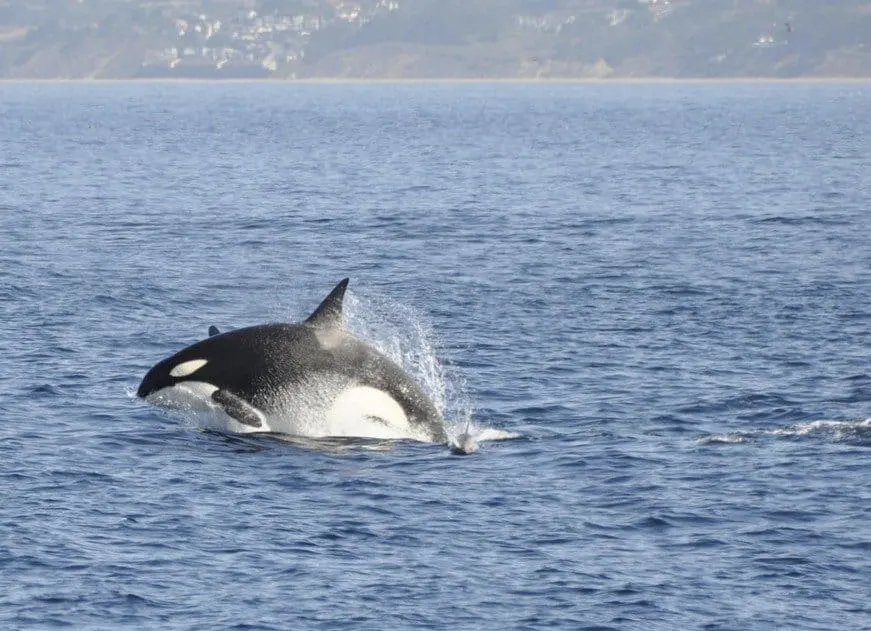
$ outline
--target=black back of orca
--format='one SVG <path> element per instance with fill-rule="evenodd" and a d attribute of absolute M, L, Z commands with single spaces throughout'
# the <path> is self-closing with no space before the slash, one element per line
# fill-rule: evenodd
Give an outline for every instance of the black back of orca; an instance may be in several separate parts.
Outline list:
<path fill-rule="evenodd" d="M 242 397 L 256 406 L 268 409 L 270 394 L 321 374 L 340 374 L 356 380 L 359 384 L 384 390 L 400 403 L 408 416 L 427 417 L 439 415 L 423 392 L 394 362 L 372 347 L 344 332 L 337 333 L 341 338 L 335 346 L 324 348 L 313 328 L 307 325 L 275 323 L 233 330 L 199 341 L 157 364 L 145 377 L 139 391 L 139 397 L 184 380 L 203 381 Z M 168 375 L 174 366 L 202 358 L 208 362 L 191 376 L 174 379 Z"/>

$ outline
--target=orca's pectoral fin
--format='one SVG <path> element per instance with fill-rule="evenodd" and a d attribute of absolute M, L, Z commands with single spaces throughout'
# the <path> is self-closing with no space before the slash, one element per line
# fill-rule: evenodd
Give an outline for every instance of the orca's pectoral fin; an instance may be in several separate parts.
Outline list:
<path fill-rule="evenodd" d="M 342 320 L 343 300 L 349 279 L 345 278 L 338 284 L 309 317 L 305 322 L 314 326 L 327 327 L 339 326 Z"/>
<path fill-rule="evenodd" d="M 215 326 L 213 325 L 209 327 L 208 332 L 209 337 L 211 337 L 220 334 L 220 330 Z"/>
<path fill-rule="evenodd" d="M 221 406 L 228 415 L 244 425 L 257 428 L 263 426 L 263 419 L 261 413 L 247 402 L 236 395 L 226 390 L 219 390 L 212 393 L 211 397 L 213 401 Z"/>

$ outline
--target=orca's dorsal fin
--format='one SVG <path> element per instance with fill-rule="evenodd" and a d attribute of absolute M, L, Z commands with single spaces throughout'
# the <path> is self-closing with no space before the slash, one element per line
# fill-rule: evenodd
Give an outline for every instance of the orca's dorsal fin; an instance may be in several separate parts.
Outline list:
<path fill-rule="evenodd" d="M 307 319 L 305 323 L 320 327 L 335 327 L 340 325 L 342 320 L 343 299 L 349 280 L 350 279 L 346 278 L 341 281 L 321 303 L 313 313 Z"/>
<path fill-rule="evenodd" d="M 213 325 L 209 327 L 208 332 L 209 337 L 211 337 L 220 334 L 220 330 L 215 326 Z"/>

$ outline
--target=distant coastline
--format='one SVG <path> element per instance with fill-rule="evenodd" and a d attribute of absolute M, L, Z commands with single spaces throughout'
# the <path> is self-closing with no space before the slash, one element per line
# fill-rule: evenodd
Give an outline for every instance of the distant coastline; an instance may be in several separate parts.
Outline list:
<path fill-rule="evenodd" d="M 866 0 L 846 0 L 836 3 L 802 0 L 785 3 L 750 0 L 713 2 L 705 0 L 477 0 L 473 2 L 406 2 L 402 0 L 179 0 L 108 2 L 72 0 L 0 0 L 0 77 L 7 79 L 131 79 L 301 81 L 555 81 L 559 82 L 768 81 L 836 81 L 871 80 L 871 4 Z"/>
<path fill-rule="evenodd" d="M 235 77 L 231 78 L 151 76 L 145 77 L 110 78 L 0 78 L 0 84 L 82 84 L 147 83 L 168 84 L 193 83 L 198 84 L 262 84 L 293 85 L 332 84 L 336 85 L 377 84 L 514 84 L 522 85 L 561 84 L 607 85 L 630 84 L 836 84 L 860 84 L 871 83 L 871 77 L 792 77 L 788 78 L 774 77 L 721 77 L 703 78 L 681 77 L 581 78 L 515 78 L 493 77 L 469 78 L 358 78 L 336 77 L 311 77 L 294 79 L 270 77 Z"/>

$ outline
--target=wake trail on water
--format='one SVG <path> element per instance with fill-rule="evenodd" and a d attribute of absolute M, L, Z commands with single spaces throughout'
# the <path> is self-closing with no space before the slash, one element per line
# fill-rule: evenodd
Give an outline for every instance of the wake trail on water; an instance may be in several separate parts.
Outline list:
<path fill-rule="evenodd" d="M 838 441 L 862 439 L 871 441 L 871 417 L 864 420 L 847 421 L 829 420 L 818 420 L 806 422 L 779 428 L 742 431 L 708 435 L 697 438 L 696 442 L 700 444 L 733 443 L 745 443 L 767 437 L 794 438 L 798 437 L 817 436 Z"/>

